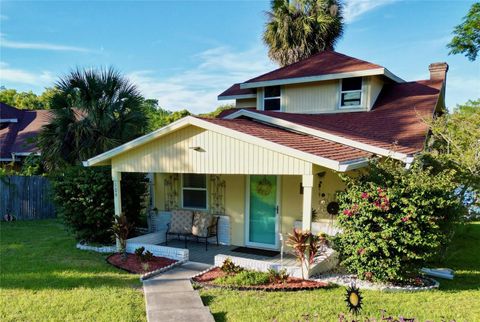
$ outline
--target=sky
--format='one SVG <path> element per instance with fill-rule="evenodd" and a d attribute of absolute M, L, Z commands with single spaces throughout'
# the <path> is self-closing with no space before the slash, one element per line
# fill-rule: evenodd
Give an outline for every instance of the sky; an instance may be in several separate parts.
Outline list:
<path fill-rule="evenodd" d="M 262 37 L 269 1 L 33 1 L 6 1 L 0 0 L 0 86 L 39 93 L 46 87 L 52 87 L 56 80 L 76 67 L 85 68 L 112 66 L 119 70 L 138 86 L 145 97 L 158 99 L 160 106 L 170 110 L 188 109 L 194 113 L 209 112 L 226 101 L 217 101 L 217 95 L 234 83 L 241 82 L 278 67 L 269 60 Z M 450 67 L 447 78 L 446 104 L 451 108 L 468 100 L 480 98 L 480 58 L 474 63 L 462 55 L 448 55 L 447 43 L 451 40 L 453 28 L 462 21 L 473 1 L 455 0 L 446 1 L 412 0 L 345 0 L 345 32 L 334 50 L 384 66 L 399 77 L 409 81 L 429 78 L 428 65 L 433 62 L 447 61 Z"/>

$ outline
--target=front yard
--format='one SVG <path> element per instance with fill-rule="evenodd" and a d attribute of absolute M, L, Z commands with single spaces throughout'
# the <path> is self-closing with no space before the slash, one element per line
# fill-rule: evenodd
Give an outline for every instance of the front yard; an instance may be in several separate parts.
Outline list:
<path fill-rule="evenodd" d="M 41 220 L 43 221 L 0 223 L 0 321 L 145 321 L 145 306 L 141 285 L 137 275 L 132 275 L 108 265 L 105 260 L 106 255 L 82 251 L 75 248 L 75 241 L 59 222 L 54 220 Z"/>
<path fill-rule="evenodd" d="M 480 223 L 466 225 L 464 233 L 455 240 L 449 251 L 445 262 L 438 265 L 451 268 L 456 270 L 456 275 L 453 281 L 441 280 L 440 290 L 415 293 L 384 293 L 376 291 L 363 291 L 364 298 L 363 315 L 380 317 L 380 309 L 386 310 L 388 314 L 406 317 L 415 317 L 422 321 L 428 320 L 433 321 L 451 320 L 462 321 L 480 321 L 480 307 L 477 302 L 480 295 Z M 279 293 L 229 291 L 225 290 L 202 290 L 201 294 L 204 301 L 210 308 L 217 321 L 337 321 L 339 313 L 347 313 L 344 298 L 345 288 L 340 287 L 332 289 L 324 289 L 312 291 Z"/>
<path fill-rule="evenodd" d="M 131 275 L 110 266 L 105 262 L 106 255 L 91 253 L 75 249 L 75 242 L 57 220 L 46 221 L 1 223 L 0 239 L 0 321 L 71 321 L 75 320 L 102 321 L 145 321 L 144 301 L 137 275 Z M 457 270 L 454 281 L 441 281 L 440 291 L 413 293 L 384 293 L 373 291 L 364 291 L 364 315 L 378 315 L 381 309 L 385 309 L 389 314 L 416 317 L 423 321 L 427 319 L 438 321 L 454 319 L 458 321 L 475 321 L 480 319 L 480 309 L 477 304 L 480 293 L 480 223 L 467 225 L 463 235 L 455 240 L 443 265 Z M 201 290 L 202 299 L 209 306 L 217 321 L 304 321 L 336 321 L 339 313 L 346 312 L 344 300 L 344 288 L 285 293 L 247 292 L 216 290 Z"/>

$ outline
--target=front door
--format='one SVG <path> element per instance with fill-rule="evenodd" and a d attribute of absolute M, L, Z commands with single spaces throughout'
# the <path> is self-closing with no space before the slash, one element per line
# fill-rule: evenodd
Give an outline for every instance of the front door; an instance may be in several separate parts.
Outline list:
<path fill-rule="evenodd" d="M 278 226 L 278 217 L 277 194 L 278 193 L 277 176 L 269 175 L 251 175 L 248 186 L 249 193 L 247 195 L 249 199 L 247 203 L 246 234 L 246 242 L 247 246 L 251 246 L 265 248 L 270 248 L 274 249 L 278 248 L 277 238 Z"/>

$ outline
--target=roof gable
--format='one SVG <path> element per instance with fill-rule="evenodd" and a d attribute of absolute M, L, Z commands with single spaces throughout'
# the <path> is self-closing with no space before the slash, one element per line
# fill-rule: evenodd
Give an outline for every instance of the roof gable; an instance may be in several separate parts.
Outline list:
<path fill-rule="evenodd" d="M 368 70 L 377 69 L 382 69 L 383 67 L 379 65 L 355 58 L 333 51 L 322 51 L 308 58 L 264 74 L 248 80 L 244 83 L 251 83 L 283 79 L 316 76 L 331 74 L 343 73 Z"/>

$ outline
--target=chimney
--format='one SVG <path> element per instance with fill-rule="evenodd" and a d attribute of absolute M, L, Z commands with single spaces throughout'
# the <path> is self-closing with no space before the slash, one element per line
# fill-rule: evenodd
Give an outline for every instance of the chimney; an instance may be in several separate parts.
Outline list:
<path fill-rule="evenodd" d="M 447 63 L 445 62 L 439 62 L 437 63 L 431 63 L 429 66 L 430 76 L 430 80 L 444 80 L 446 79 L 446 75 L 449 67 Z"/>

